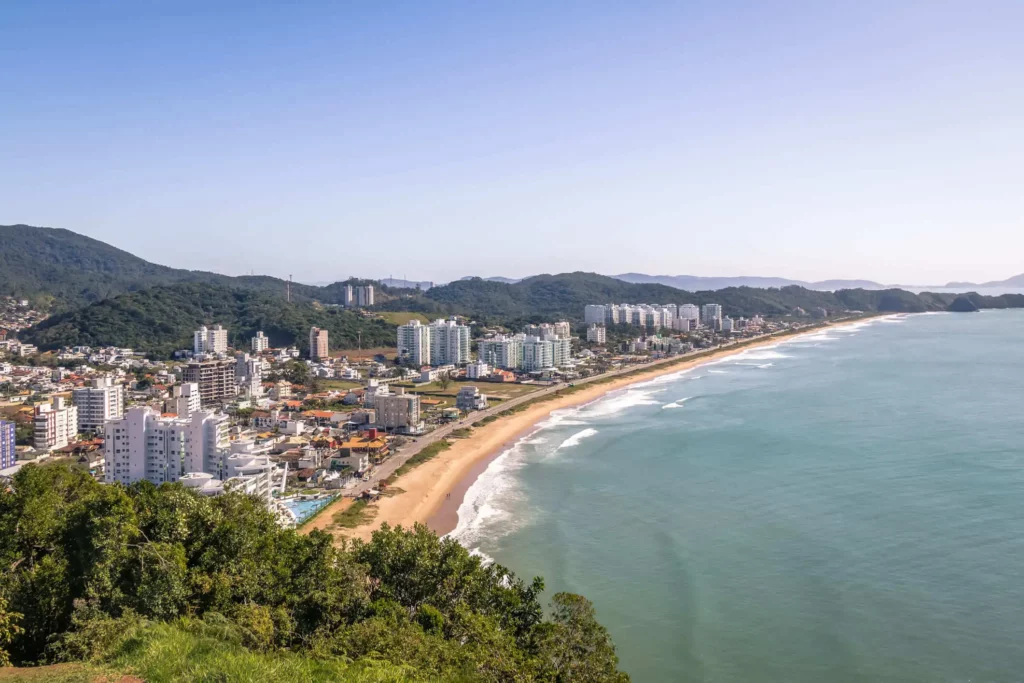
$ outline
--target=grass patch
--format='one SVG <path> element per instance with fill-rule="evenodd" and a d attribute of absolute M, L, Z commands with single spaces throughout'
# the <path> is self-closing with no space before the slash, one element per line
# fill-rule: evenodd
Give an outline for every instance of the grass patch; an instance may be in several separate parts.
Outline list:
<path fill-rule="evenodd" d="M 391 497 L 405 493 L 405 490 L 399 487 L 393 486 L 389 486 L 379 494 L 383 497 Z"/>
<path fill-rule="evenodd" d="M 372 521 L 376 515 L 377 509 L 369 506 L 369 501 L 360 498 L 344 510 L 338 512 L 333 515 L 332 520 L 334 527 L 341 528 L 354 528 L 368 523 Z"/>
<path fill-rule="evenodd" d="M 473 432 L 472 428 L 467 427 L 453 430 L 450 434 L 451 437 L 458 438 L 465 438 L 470 436 Z"/>
<path fill-rule="evenodd" d="M 451 443 L 446 440 L 441 440 L 428 445 L 398 468 L 386 481 L 389 486 L 400 477 L 418 466 L 432 459 L 450 447 Z"/>

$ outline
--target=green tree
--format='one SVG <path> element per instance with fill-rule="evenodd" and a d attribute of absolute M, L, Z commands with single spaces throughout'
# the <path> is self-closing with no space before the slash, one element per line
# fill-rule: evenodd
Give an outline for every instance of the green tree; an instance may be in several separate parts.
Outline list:
<path fill-rule="evenodd" d="M 582 683 L 614 683 L 628 681 L 628 676 L 618 670 L 618 659 L 608 631 L 597 621 L 592 603 L 581 596 L 568 593 L 557 593 L 552 600 L 552 624 L 546 624 L 538 643 L 538 648 L 547 669 L 546 673 L 554 681 L 570 681 Z"/>

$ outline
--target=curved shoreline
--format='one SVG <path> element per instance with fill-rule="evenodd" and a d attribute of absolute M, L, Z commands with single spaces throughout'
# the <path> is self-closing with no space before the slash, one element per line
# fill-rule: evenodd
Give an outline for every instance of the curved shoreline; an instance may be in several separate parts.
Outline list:
<path fill-rule="evenodd" d="M 572 408 L 601 399 L 608 394 L 654 378 L 687 370 L 742 352 L 831 328 L 862 322 L 865 317 L 818 326 L 789 335 L 775 335 L 738 346 L 719 350 L 688 360 L 682 359 L 647 369 L 640 368 L 634 373 L 590 386 L 583 386 L 577 391 L 543 401 L 484 426 L 474 428 L 469 438 L 451 439 L 451 448 L 402 476 L 394 485 L 404 493 L 382 499 L 376 504 L 377 513 L 372 522 L 344 532 L 336 532 L 339 536 L 366 540 L 385 522 L 392 526 L 410 527 L 417 523 L 423 523 L 439 534 L 450 533 L 458 523 L 457 511 L 467 491 L 492 461 L 556 410 Z"/>

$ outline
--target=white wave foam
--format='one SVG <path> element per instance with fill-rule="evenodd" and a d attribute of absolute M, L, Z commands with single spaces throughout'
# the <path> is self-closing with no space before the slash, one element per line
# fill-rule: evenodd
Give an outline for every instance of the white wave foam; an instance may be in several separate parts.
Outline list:
<path fill-rule="evenodd" d="M 591 428 L 586 428 L 574 434 L 568 438 L 559 445 L 557 450 L 568 448 L 578 445 L 582 440 L 598 433 L 598 430 Z"/>
<path fill-rule="evenodd" d="M 483 538 L 495 538 L 491 527 L 498 526 L 505 534 L 513 531 L 523 522 L 523 518 L 513 518 L 508 509 L 520 496 L 514 472 L 522 467 L 527 451 L 523 447 L 529 439 L 525 438 L 520 440 L 493 460 L 468 489 L 457 511 L 458 521 L 456 527 L 447 536 L 454 538 L 467 547 L 474 549 Z"/>
<path fill-rule="evenodd" d="M 652 398 L 651 394 L 660 392 L 631 389 L 621 393 L 615 392 L 595 402 L 582 406 L 579 417 L 589 418 L 600 418 L 612 416 L 633 407 L 645 405 L 655 405 L 660 403 Z"/>
<path fill-rule="evenodd" d="M 719 370 L 709 369 L 708 371 L 709 373 L 718 374 L 729 374 L 728 371 L 723 370 Z"/>
<path fill-rule="evenodd" d="M 764 349 L 754 349 L 746 351 L 731 357 L 732 361 L 758 360 L 763 361 L 785 359 L 793 357 L 770 349 Z"/>
<path fill-rule="evenodd" d="M 691 399 L 693 397 L 684 397 L 674 402 L 663 405 L 661 409 L 670 409 L 681 408 L 685 402 Z"/>

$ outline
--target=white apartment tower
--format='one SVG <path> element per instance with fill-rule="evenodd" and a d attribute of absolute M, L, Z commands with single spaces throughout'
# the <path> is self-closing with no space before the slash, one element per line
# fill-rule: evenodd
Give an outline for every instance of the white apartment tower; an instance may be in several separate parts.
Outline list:
<path fill-rule="evenodd" d="M 66 405 L 64 399 L 60 397 L 54 397 L 51 404 L 45 404 L 37 407 L 34 416 L 34 448 L 42 450 L 53 450 L 65 447 L 78 436 L 78 408 L 73 405 Z"/>
<path fill-rule="evenodd" d="M 531 336 L 526 338 L 522 343 L 522 361 L 521 365 L 522 369 L 528 372 L 536 371 L 554 367 L 554 359 L 553 342 L 548 340 L 541 340 L 540 338 Z"/>
<path fill-rule="evenodd" d="M 493 367 L 512 370 L 520 368 L 522 364 L 523 350 L 523 342 L 521 338 L 498 336 L 494 339 L 478 340 L 478 360 Z"/>
<path fill-rule="evenodd" d="M 254 354 L 259 354 L 268 349 L 269 347 L 269 341 L 262 331 L 258 331 L 256 335 L 251 340 L 251 349 Z"/>
<path fill-rule="evenodd" d="M 328 334 L 328 330 L 315 327 L 311 327 L 309 341 L 309 357 L 313 360 L 321 360 L 329 357 Z"/>
<path fill-rule="evenodd" d="M 185 383 L 172 386 L 172 396 L 169 407 L 172 409 L 167 412 L 172 412 L 180 418 L 187 418 L 201 409 L 201 399 L 199 387 L 198 383 Z"/>
<path fill-rule="evenodd" d="M 374 289 L 373 285 L 367 285 L 365 286 L 360 286 L 355 288 L 355 307 L 369 307 L 374 305 Z"/>
<path fill-rule="evenodd" d="M 694 326 L 699 319 L 699 307 L 693 304 L 684 304 L 678 307 L 678 318 L 690 320 Z"/>
<path fill-rule="evenodd" d="M 345 307 L 351 307 L 355 304 L 353 285 L 346 285 L 344 289 L 344 295 L 343 302 Z"/>
<path fill-rule="evenodd" d="M 607 335 L 605 326 L 602 324 L 593 323 L 588 326 L 586 338 L 588 342 L 602 344 L 606 343 Z"/>
<path fill-rule="evenodd" d="M 428 326 L 430 342 L 430 365 L 460 365 L 470 362 L 470 328 L 453 320 L 436 320 Z"/>
<path fill-rule="evenodd" d="M 123 385 L 115 384 L 111 377 L 103 377 L 92 381 L 91 386 L 75 389 L 72 394 L 72 400 L 78 411 L 78 431 L 101 430 L 106 420 L 122 418 L 124 411 Z"/>
<path fill-rule="evenodd" d="M 722 307 L 718 304 L 706 304 L 702 306 L 701 317 L 701 323 L 714 329 L 721 329 Z"/>
<path fill-rule="evenodd" d="M 229 445 L 228 433 L 229 418 L 225 415 L 204 411 L 197 411 L 188 418 L 164 418 L 155 410 L 147 406 L 130 408 L 122 419 L 109 421 L 105 426 L 104 456 L 106 461 L 105 476 L 106 483 L 121 483 L 126 485 L 143 480 L 158 484 L 177 481 L 186 473 L 203 472 L 219 478 L 222 474 L 224 454 Z"/>
<path fill-rule="evenodd" d="M 398 356 L 400 360 L 419 366 L 431 364 L 431 335 L 429 326 L 422 325 L 419 320 L 414 319 L 397 328 L 397 338 Z"/>
<path fill-rule="evenodd" d="M 228 346 L 228 332 L 220 324 L 210 328 L 203 326 L 194 333 L 194 346 L 193 350 L 195 354 L 221 354 L 226 353 Z"/>

